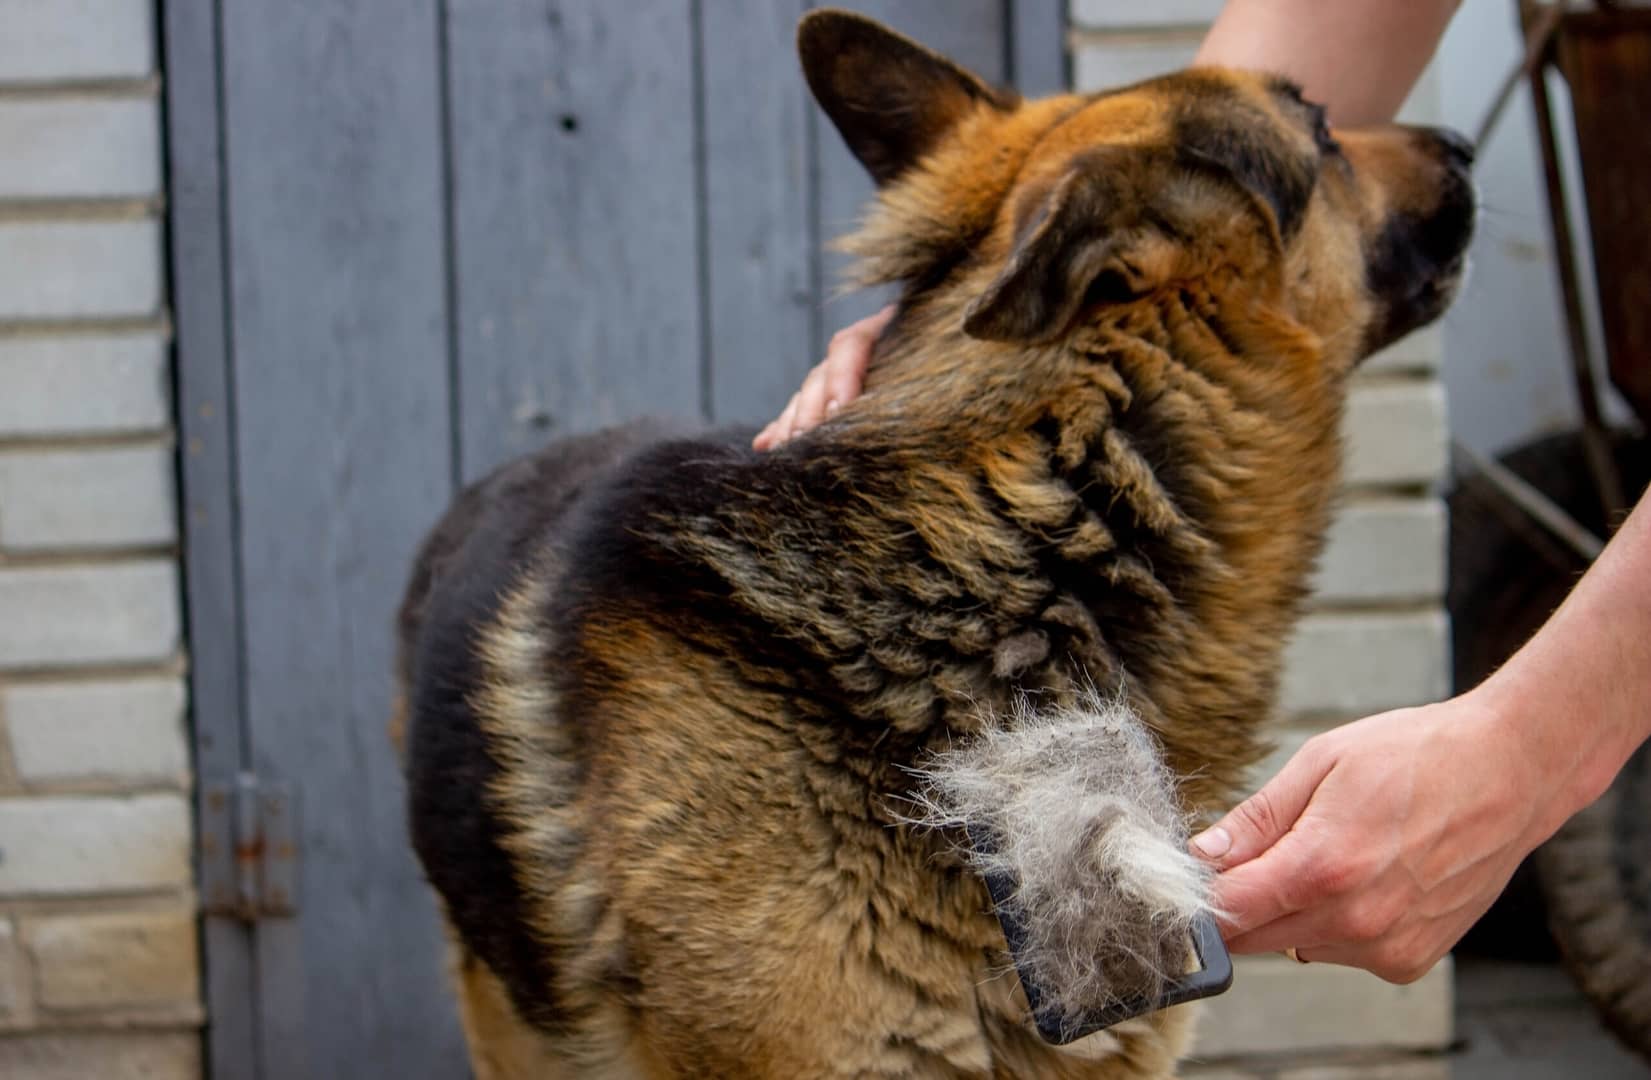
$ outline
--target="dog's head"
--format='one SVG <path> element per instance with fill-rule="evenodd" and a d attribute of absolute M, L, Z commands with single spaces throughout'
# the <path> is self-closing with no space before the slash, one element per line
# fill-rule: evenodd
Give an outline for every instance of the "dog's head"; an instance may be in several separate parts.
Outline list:
<path fill-rule="evenodd" d="M 946 59 L 856 14 L 821 10 L 802 20 L 798 48 L 814 95 L 882 190 L 881 206 L 854 243 L 870 279 L 899 281 L 910 300 L 926 292 L 968 290 L 963 330 L 974 338 L 1022 343 L 1055 342 L 1106 308 L 1219 274 L 1267 289 L 1289 317 L 1321 336 L 1325 361 L 1342 369 L 1442 314 L 1460 277 L 1475 215 L 1468 143 L 1446 130 L 1397 126 L 1332 132 L 1323 113 L 1286 80 L 1219 69 L 1196 69 L 1103 94 L 1022 102 Z"/>

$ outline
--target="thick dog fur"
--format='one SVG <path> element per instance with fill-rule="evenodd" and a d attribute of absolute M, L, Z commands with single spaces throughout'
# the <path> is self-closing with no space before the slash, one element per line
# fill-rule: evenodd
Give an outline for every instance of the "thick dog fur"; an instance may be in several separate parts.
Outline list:
<path fill-rule="evenodd" d="M 769 455 L 750 452 L 744 435 L 671 439 L 647 423 L 557 443 L 469 488 L 425 542 L 400 618 L 412 839 L 451 925 L 463 1017 L 479 1077 L 1168 1077 L 1187 1042 L 1189 1012 L 1174 1008 L 1056 1050 L 1035 1035 L 980 878 L 957 854 L 957 836 L 904 823 L 932 755 L 1017 721 L 1014 702 L 1028 692 L 1054 711 L 1080 704 L 1087 685 L 1115 686 L 1175 780 L 1179 814 L 1206 812 L 1228 799 L 1274 697 L 1281 648 L 1321 540 L 1336 475 L 1343 385 L 1356 360 L 1440 312 L 1457 276 L 1474 215 L 1463 150 L 1451 136 L 1404 128 L 1330 134 L 1286 82 L 1221 71 L 1191 72 L 1103 95 L 1023 102 L 865 19 L 827 11 L 806 18 L 798 39 L 809 85 L 881 188 L 864 227 L 849 241 L 868 279 L 900 283 L 900 311 L 878 346 L 864 396 L 821 427 Z"/>

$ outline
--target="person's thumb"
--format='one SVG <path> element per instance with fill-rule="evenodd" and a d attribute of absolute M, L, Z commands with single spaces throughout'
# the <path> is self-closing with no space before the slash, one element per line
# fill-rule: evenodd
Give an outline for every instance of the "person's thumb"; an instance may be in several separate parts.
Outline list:
<path fill-rule="evenodd" d="M 1333 762 L 1309 743 L 1295 754 L 1280 772 L 1261 789 L 1227 813 L 1220 821 L 1191 839 L 1190 846 L 1194 853 L 1222 870 L 1247 862 L 1268 849 L 1290 830 L 1305 808 Z"/>

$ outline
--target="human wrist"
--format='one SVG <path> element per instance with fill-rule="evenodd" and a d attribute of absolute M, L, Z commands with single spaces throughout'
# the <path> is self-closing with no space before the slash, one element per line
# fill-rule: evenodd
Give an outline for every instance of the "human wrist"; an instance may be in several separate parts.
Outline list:
<path fill-rule="evenodd" d="M 1636 749 L 1651 735 L 1651 497 L 1633 511 L 1601 555 L 1546 624 L 1507 663 L 1466 696 L 1495 720 L 1491 738 L 1524 760 L 1533 793 L 1541 792 L 1545 802 L 1544 827 L 1551 833 L 1571 815 L 1601 796 Z"/>
<path fill-rule="evenodd" d="M 1586 701 L 1577 701 L 1522 654 L 1460 698 L 1484 724 L 1485 745 L 1506 747 L 1509 765 L 1530 817 L 1522 831 L 1526 848 L 1533 849 L 1552 836 L 1570 817 L 1597 799 L 1608 788 L 1626 756 L 1599 726 L 1588 722 Z"/>

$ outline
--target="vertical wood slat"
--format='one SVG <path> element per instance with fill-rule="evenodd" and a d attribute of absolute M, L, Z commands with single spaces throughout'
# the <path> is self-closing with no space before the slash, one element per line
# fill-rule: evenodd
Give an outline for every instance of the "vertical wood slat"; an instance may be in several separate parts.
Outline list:
<path fill-rule="evenodd" d="M 802 77 L 795 50 L 796 25 L 807 6 L 804 0 L 749 0 L 740 4 L 708 2 L 701 7 L 703 144 L 706 163 L 706 281 L 711 367 L 710 401 L 714 420 L 764 423 L 775 416 L 815 362 L 814 335 L 818 318 L 813 231 L 810 216 L 814 200 L 810 113 L 814 107 Z"/>
<path fill-rule="evenodd" d="M 293 781 L 301 792 L 302 872 L 299 918 L 262 920 L 257 927 L 259 1045 L 264 1077 L 461 1075 L 465 1067 L 449 997 L 441 983 L 440 930 L 405 839 L 402 781 L 385 733 L 391 664 L 390 624 L 414 545 L 450 497 L 437 3 L 375 0 L 339 5 L 317 0 L 224 0 L 222 33 L 228 202 L 246 638 L 246 691 L 253 766 L 262 777 Z"/>
<path fill-rule="evenodd" d="M 166 98 L 170 264 L 176 348 L 175 371 L 179 430 L 186 610 L 190 642 L 191 730 L 196 778 L 233 776 L 244 764 L 241 671 L 241 585 L 237 571 L 233 389 L 226 306 L 218 66 L 218 14 L 215 0 L 175 0 L 165 5 L 162 32 L 167 65 Z M 257 1078 L 254 970 L 250 929 L 232 918 L 205 917 L 202 925 L 205 1003 L 212 1026 L 206 1057 L 213 1076 Z M 197 800 L 205 785 L 196 782 Z"/>
<path fill-rule="evenodd" d="M 695 177 L 693 37 L 689 5 L 677 0 L 637 0 L 620 5 L 534 0 L 451 0 L 448 29 L 453 144 L 452 155 L 463 473 L 469 478 L 554 436 L 595 428 L 646 412 L 696 417 L 701 410 L 699 259 Z"/>
<path fill-rule="evenodd" d="M 960 63 L 992 83 L 1004 82 L 1008 75 L 1006 0 L 950 0 L 942 5 L 920 0 L 874 0 L 850 5 Z M 854 159 L 828 120 L 822 116 L 817 126 L 820 142 L 818 153 L 821 190 L 818 233 L 825 244 L 852 229 L 875 189 L 861 165 Z M 848 259 L 835 253 L 825 254 L 822 286 L 825 291 L 821 339 L 815 342 L 816 355 L 823 356 L 826 342 L 832 333 L 876 310 L 890 299 L 888 290 L 869 290 L 837 295 Z"/>
<path fill-rule="evenodd" d="M 1069 81 L 1066 58 L 1067 0 L 1007 0 L 1010 7 L 1010 78 L 1018 90 L 1028 98 L 1046 96 L 1066 91 Z"/>

